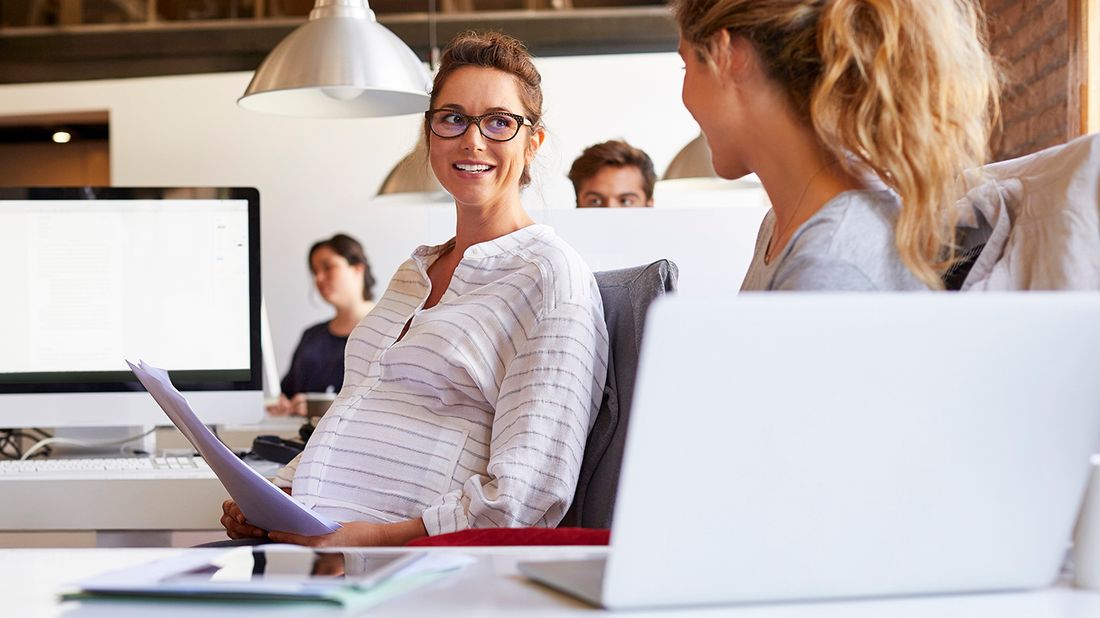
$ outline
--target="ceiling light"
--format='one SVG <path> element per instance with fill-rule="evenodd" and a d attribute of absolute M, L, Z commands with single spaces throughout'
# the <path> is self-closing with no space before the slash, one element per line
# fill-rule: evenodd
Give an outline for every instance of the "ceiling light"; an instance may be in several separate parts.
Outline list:
<path fill-rule="evenodd" d="M 714 169 L 710 150 L 704 135 L 700 134 L 680 150 L 669 165 L 661 180 L 668 180 L 686 178 L 716 178 L 717 174 Z"/>
<path fill-rule="evenodd" d="M 69 132 L 63 131 L 57 131 L 52 134 L 52 140 L 56 143 L 62 144 L 70 142 L 72 136 Z"/>
<path fill-rule="evenodd" d="M 383 182 L 378 192 L 379 196 L 402 193 L 438 194 L 445 191 L 439 183 L 432 170 L 428 158 L 428 152 L 424 139 L 418 139 L 413 150 L 399 161 L 389 173 Z"/>
<path fill-rule="evenodd" d="M 293 31 L 276 46 L 261 64 L 238 104 L 245 109 L 281 115 L 312 117 L 373 117 L 411 114 L 425 111 L 428 107 L 430 78 L 422 62 L 400 38 L 378 23 L 366 0 L 317 0 L 307 22 Z"/>

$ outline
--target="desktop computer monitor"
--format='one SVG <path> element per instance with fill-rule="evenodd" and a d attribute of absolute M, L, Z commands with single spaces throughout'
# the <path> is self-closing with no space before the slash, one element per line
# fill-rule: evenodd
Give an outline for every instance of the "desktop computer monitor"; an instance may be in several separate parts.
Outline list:
<path fill-rule="evenodd" d="M 258 190 L 249 188 L 0 188 L 0 428 L 170 425 L 170 421 L 128 370 L 125 360 L 142 360 L 166 370 L 206 424 L 250 422 L 262 417 L 259 230 Z"/>

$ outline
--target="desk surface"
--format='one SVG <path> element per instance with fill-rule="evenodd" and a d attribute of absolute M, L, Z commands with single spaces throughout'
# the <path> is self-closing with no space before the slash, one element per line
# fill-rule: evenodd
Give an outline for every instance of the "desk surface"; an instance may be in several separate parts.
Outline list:
<path fill-rule="evenodd" d="M 0 551 L 0 581 L 4 582 L 3 614 L 13 616 L 117 617 L 138 616 L 249 616 L 345 614 L 311 605 L 298 606 L 146 603 L 142 602 L 58 602 L 56 596 L 72 580 L 173 555 L 182 549 L 14 549 Z M 517 561 L 580 558 L 603 553 L 604 548 L 578 547 L 508 547 L 488 548 L 434 549 L 430 551 L 458 551 L 476 556 L 479 561 L 457 573 L 365 611 L 372 616 L 417 617 L 438 615 L 459 616 L 521 616 L 534 618 L 588 615 L 602 612 L 525 580 L 516 570 Z M 940 596 L 900 599 L 802 604 L 719 607 L 653 612 L 615 612 L 613 616 L 728 616 L 734 618 L 958 618 L 1078 618 L 1100 616 L 1100 593 L 1058 587 L 1034 592 Z"/>

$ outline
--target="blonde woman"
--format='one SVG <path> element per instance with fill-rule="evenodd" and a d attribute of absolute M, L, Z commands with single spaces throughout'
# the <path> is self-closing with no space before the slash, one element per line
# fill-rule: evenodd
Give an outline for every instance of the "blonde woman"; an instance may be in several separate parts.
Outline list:
<path fill-rule="evenodd" d="M 953 203 L 959 195 L 958 179 L 963 170 L 985 163 L 999 87 L 995 68 L 984 43 L 983 18 L 975 0 L 679 0 L 675 5 L 685 71 L 682 99 L 705 133 L 718 175 L 733 179 L 754 171 L 759 176 L 771 201 L 742 290 L 910 290 L 942 288 L 941 277 L 953 258 Z"/>

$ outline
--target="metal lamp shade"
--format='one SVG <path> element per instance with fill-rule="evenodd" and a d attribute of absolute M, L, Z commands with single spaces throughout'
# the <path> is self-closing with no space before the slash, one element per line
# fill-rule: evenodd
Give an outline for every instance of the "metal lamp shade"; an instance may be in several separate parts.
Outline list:
<path fill-rule="evenodd" d="M 704 135 L 700 134 L 680 150 L 669 165 L 661 180 L 667 180 L 689 178 L 719 178 L 714 169 L 710 150 Z"/>
<path fill-rule="evenodd" d="M 436 178 L 428 160 L 428 152 L 424 140 L 417 140 L 414 149 L 397 163 L 384 180 L 378 192 L 379 196 L 401 193 L 439 193 L 445 191 Z"/>
<path fill-rule="evenodd" d="M 348 13 L 332 15 L 321 7 L 325 0 L 320 0 L 309 21 L 284 38 L 261 64 L 238 104 L 245 109 L 274 114 L 308 117 L 375 117 L 418 113 L 427 110 L 430 78 L 423 64 L 402 40 L 374 20 L 373 12 L 366 8 Z"/>

